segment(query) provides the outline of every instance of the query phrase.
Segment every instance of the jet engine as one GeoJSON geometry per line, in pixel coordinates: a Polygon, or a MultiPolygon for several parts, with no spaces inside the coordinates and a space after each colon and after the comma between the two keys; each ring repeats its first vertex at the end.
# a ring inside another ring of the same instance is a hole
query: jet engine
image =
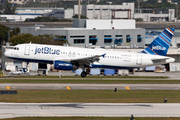
{"type": "Polygon", "coordinates": [[[78,67],[69,62],[61,61],[54,61],[54,69],[61,70],[76,70],[77,68],[78,67]]]}

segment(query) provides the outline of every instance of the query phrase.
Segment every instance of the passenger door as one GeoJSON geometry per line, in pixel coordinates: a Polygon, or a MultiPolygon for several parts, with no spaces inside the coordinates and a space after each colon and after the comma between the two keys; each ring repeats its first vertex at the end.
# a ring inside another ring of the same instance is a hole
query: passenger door
{"type": "Polygon", "coordinates": [[[142,63],[142,55],[138,54],[137,57],[136,65],[137,63],[137,65],[141,65],[142,63]]]}
{"type": "Polygon", "coordinates": [[[30,55],[30,45],[26,45],[25,48],[24,55],[30,55]]]}

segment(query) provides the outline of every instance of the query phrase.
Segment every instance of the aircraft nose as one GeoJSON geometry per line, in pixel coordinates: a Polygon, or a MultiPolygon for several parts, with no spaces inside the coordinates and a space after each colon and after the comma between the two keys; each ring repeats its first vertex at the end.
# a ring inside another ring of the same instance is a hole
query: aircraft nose
{"type": "Polygon", "coordinates": [[[3,54],[7,57],[9,56],[9,52],[7,51],[3,54]]]}

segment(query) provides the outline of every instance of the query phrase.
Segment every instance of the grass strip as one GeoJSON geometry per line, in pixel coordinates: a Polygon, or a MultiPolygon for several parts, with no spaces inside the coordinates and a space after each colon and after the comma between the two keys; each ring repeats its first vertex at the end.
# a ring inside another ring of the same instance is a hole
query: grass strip
{"type": "Polygon", "coordinates": [[[4,95],[0,94],[0,101],[3,102],[8,102],[27,103],[76,103],[162,103],[164,102],[164,98],[167,98],[169,104],[170,103],[180,103],[180,90],[118,90],[118,92],[114,92],[113,90],[18,90],[18,94],[10,95],[8,94],[4,95]]]}
{"type": "MultiPolygon", "coordinates": [[[[166,79],[170,77],[164,76],[88,76],[85,78],[147,78],[151,79],[149,78],[156,79],[166,79]]],[[[59,78],[59,76],[6,76],[3,78],[59,78]]],[[[83,78],[80,76],[62,76],[62,78],[83,78]]]]}
{"type": "Polygon", "coordinates": [[[96,79],[89,79],[91,80],[87,79],[0,79],[0,83],[60,83],[58,84],[64,83],[81,84],[180,84],[180,80],[148,80],[144,79],[143,81],[143,79],[139,80],[116,80],[108,79],[110,80],[96,79]]]}
{"type": "Polygon", "coordinates": [[[59,76],[49,76],[41,75],[43,76],[34,75],[30,76],[32,75],[24,76],[26,75],[22,76],[15,75],[13,76],[5,76],[2,78],[59,78],[59,76]]]}
{"type": "MultiPolygon", "coordinates": [[[[76,120],[128,120],[131,118],[129,117],[20,117],[16,118],[9,118],[4,120],[73,120],[71,119],[76,120]]],[[[134,117],[135,120],[180,120],[180,118],[176,117],[140,117],[142,118],[138,117],[134,117]]]]}
{"type": "Polygon", "coordinates": [[[0,77],[2,77],[3,73],[1,69],[0,72],[0,77]]]}

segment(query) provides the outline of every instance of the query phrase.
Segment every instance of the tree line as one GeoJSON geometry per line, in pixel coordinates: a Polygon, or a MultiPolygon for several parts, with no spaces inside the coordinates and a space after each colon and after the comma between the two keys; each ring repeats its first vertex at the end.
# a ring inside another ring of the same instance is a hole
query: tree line
{"type": "Polygon", "coordinates": [[[0,43],[7,42],[8,40],[8,38],[10,38],[16,35],[19,35],[20,33],[20,28],[19,27],[11,29],[8,27],[0,24],[0,43]]]}
{"type": "Polygon", "coordinates": [[[42,35],[34,36],[32,34],[26,33],[28,34],[22,34],[15,36],[11,37],[9,41],[11,44],[12,45],[22,44],[25,43],[31,43],[29,42],[34,43],[41,44],[54,45],[58,45],[69,44],[68,41],[64,39],[65,40],[61,39],[63,40],[55,40],[55,38],[52,34],[50,35],[46,34],[42,35]]]}
{"type": "Polygon", "coordinates": [[[17,27],[17,28],[10,29],[10,28],[0,24],[0,43],[3,44],[7,42],[11,43],[11,45],[15,45],[25,43],[31,43],[29,42],[34,43],[41,44],[58,45],[62,45],[66,43],[69,44],[67,40],[65,39],[60,35],[54,35],[56,36],[46,34],[42,35],[34,36],[33,35],[28,33],[26,34],[20,34],[20,28],[17,27]],[[61,40],[55,39],[56,38],[62,38],[61,40]],[[7,39],[10,38],[9,40],[7,39]]]}
{"type": "Polygon", "coordinates": [[[4,4],[0,4],[0,9],[4,11],[1,13],[0,14],[16,14],[16,4],[9,3],[8,0],[5,0],[5,3],[4,4]]]}
{"type": "Polygon", "coordinates": [[[37,18],[30,20],[25,20],[25,22],[72,22],[72,20],[68,19],[60,19],[53,17],[37,17],[37,18]]]}

